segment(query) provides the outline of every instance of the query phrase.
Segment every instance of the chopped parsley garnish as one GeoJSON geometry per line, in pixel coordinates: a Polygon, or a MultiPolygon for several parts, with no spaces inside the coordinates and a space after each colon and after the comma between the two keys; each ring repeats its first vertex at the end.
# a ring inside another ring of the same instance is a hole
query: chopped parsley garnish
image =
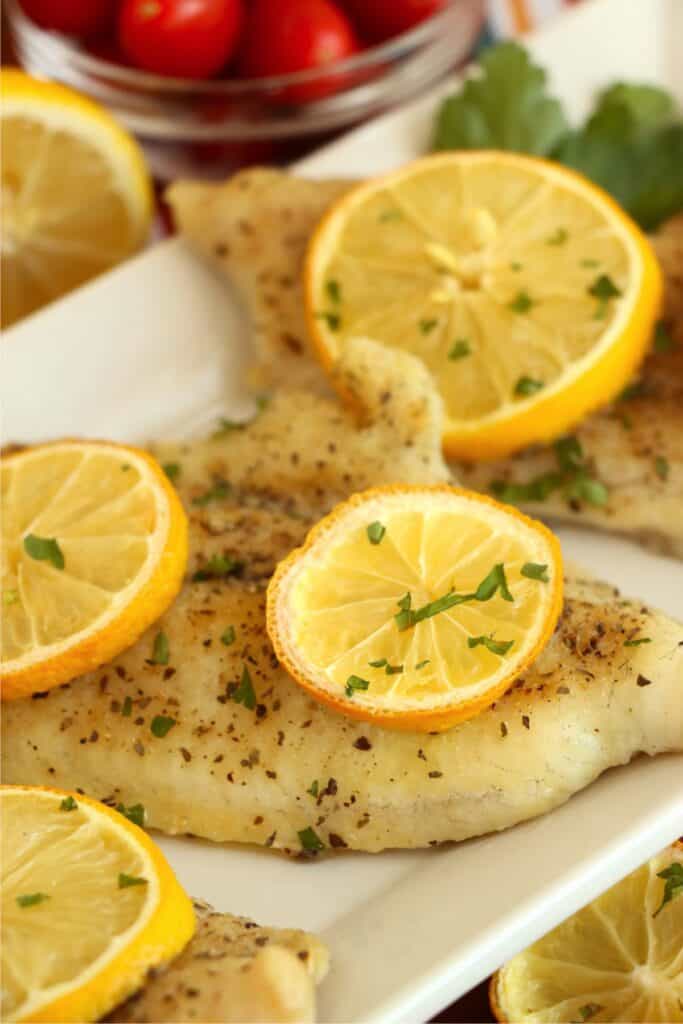
{"type": "Polygon", "coordinates": [[[162,469],[170,481],[174,482],[179,478],[181,471],[181,464],[177,462],[167,462],[162,465],[162,469]]]}
{"type": "Polygon", "coordinates": [[[270,403],[271,399],[271,395],[267,394],[261,394],[256,396],[255,401],[257,412],[260,413],[266,409],[270,403]]]}
{"type": "Polygon", "coordinates": [[[459,604],[475,600],[480,601],[489,601],[500,589],[501,597],[507,601],[514,601],[508,587],[503,563],[497,563],[486,577],[479,585],[474,593],[456,593],[453,589],[441,597],[434,600],[417,609],[412,609],[412,595],[408,593],[398,601],[399,612],[394,616],[399,631],[403,631],[426,619],[430,618],[459,604]]]}
{"type": "Polygon", "coordinates": [[[565,243],[568,239],[569,235],[567,229],[563,227],[560,227],[550,236],[546,240],[546,244],[552,246],[559,246],[565,243]]]}
{"type": "Polygon", "coordinates": [[[522,314],[527,313],[533,307],[534,303],[533,301],[526,291],[519,291],[515,297],[508,303],[508,307],[512,312],[522,314]]]}
{"type": "Polygon", "coordinates": [[[508,586],[503,563],[497,563],[487,576],[479,585],[474,596],[479,601],[486,601],[491,599],[499,589],[501,596],[505,601],[513,602],[514,598],[510,592],[508,586]]]}
{"type": "Polygon", "coordinates": [[[314,798],[318,796],[319,792],[319,783],[317,779],[313,781],[313,782],[307,791],[307,793],[314,797],[314,798]]]}
{"type": "Polygon", "coordinates": [[[36,560],[41,561],[49,561],[57,570],[63,570],[65,563],[63,554],[57,541],[55,538],[44,538],[33,534],[29,534],[24,538],[23,545],[24,549],[27,555],[36,560]]]}
{"type": "Polygon", "coordinates": [[[367,527],[366,533],[371,544],[376,545],[380,544],[386,532],[386,528],[380,521],[375,521],[367,527]]]}
{"type": "Polygon", "coordinates": [[[654,339],[654,349],[657,353],[662,354],[672,351],[677,346],[663,321],[659,321],[656,325],[654,339]]]}
{"type": "Polygon", "coordinates": [[[593,258],[585,258],[580,261],[582,267],[587,268],[596,268],[600,265],[598,260],[593,258]]]}
{"type": "Polygon", "coordinates": [[[229,625],[221,635],[220,639],[222,643],[226,646],[230,646],[235,642],[236,636],[235,626],[229,625]]]}
{"type": "Polygon", "coordinates": [[[78,805],[74,798],[72,796],[68,796],[60,801],[60,810],[67,812],[77,809],[78,805]]]}
{"type": "Polygon", "coordinates": [[[164,738],[168,733],[176,724],[176,720],[171,717],[161,715],[157,715],[152,720],[150,727],[152,734],[158,738],[164,738]]]}
{"type": "Polygon", "coordinates": [[[645,396],[647,392],[646,387],[642,380],[635,380],[624,388],[618,396],[616,401],[626,401],[645,396]]]}
{"type": "Polygon", "coordinates": [[[332,302],[339,303],[341,300],[341,287],[338,281],[331,279],[326,282],[325,288],[328,296],[332,302]]]}
{"type": "Polygon", "coordinates": [[[523,264],[518,261],[512,261],[509,265],[511,270],[514,272],[520,272],[523,268],[523,264]]]}
{"type": "Polygon", "coordinates": [[[118,888],[120,889],[137,886],[145,885],[149,884],[146,878],[139,876],[134,876],[121,872],[118,876],[118,888]]]}
{"type": "Polygon", "coordinates": [[[607,313],[608,305],[610,299],[621,296],[622,292],[616,286],[609,275],[605,274],[600,274],[588,288],[588,293],[598,299],[598,305],[594,317],[596,319],[604,319],[607,313]]]}
{"type": "Polygon", "coordinates": [[[347,679],[345,686],[345,693],[347,697],[351,698],[355,691],[367,691],[370,685],[369,681],[358,676],[359,675],[351,674],[347,679]]]}
{"type": "Polygon", "coordinates": [[[513,645],[514,641],[495,641],[492,636],[486,636],[483,635],[475,637],[468,637],[468,648],[475,648],[482,645],[495,654],[501,656],[505,655],[513,645]]]}
{"type": "Polygon", "coordinates": [[[655,471],[660,480],[665,481],[667,480],[669,476],[670,466],[668,460],[662,456],[655,456],[655,471]]]}
{"type": "Polygon", "coordinates": [[[517,381],[514,390],[515,396],[529,396],[534,394],[543,389],[545,382],[526,376],[522,376],[517,381]]]}
{"type": "Polygon", "coordinates": [[[415,670],[418,671],[424,668],[425,667],[430,663],[430,659],[424,659],[415,665],[415,670]]]}
{"type": "Polygon", "coordinates": [[[624,641],[624,647],[636,647],[645,644],[651,643],[652,639],[648,637],[643,637],[624,641]]]}
{"type": "Polygon", "coordinates": [[[9,606],[19,601],[19,594],[18,590],[14,589],[10,589],[3,592],[3,603],[5,606],[9,606]]]}
{"type": "Polygon", "coordinates": [[[579,440],[573,436],[567,436],[556,441],[553,448],[558,465],[559,471],[545,473],[525,483],[517,483],[498,480],[493,480],[490,485],[492,491],[500,500],[513,503],[530,501],[541,502],[556,490],[561,490],[567,499],[580,499],[597,506],[606,504],[609,496],[606,486],[590,475],[579,440]]]}
{"type": "Polygon", "coordinates": [[[337,331],[341,324],[341,318],[339,314],[332,312],[323,312],[316,314],[316,318],[324,320],[331,331],[337,331]]]}
{"type": "Polygon", "coordinates": [[[116,811],[121,814],[134,824],[140,827],[144,827],[146,811],[143,805],[139,803],[128,807],[121,803],[116,805],[116,811]]]}
{"type": "Polygon", "coordinates": [[[436,318],[432,318],[428,319],[424,318],[419,321],[419,328],[421,333],[425,335],[429,333],[437,326],[438,321],[436,318]]]}
{"type": "Polygon", "coordinates": [[[381,668],[385,667],[388,663],[386,658],[375,660],[368,663],[370,667],[377,668],[381,668]]]}
{"type": "Polygon", "coordinates": [[[132,713],[132,705],[133,707],[131,696],[127,695],[124,700],[121,711],[121,714],[126,717],[130,717],[132,713]]]}
{"type": "Polygon", "coordinates": [[[521,569],[521,575],[528,578],[537,580],[548,583],[549,579],[547,572],[548,567],[547,564],[529,563],[524,564],[521,569]]]}
{"type": "Polygon", "coordinates": [[[170,651],[168,638],[164,632],[159,632],[156,636],[154,640],[152,657],[148,660],[151,664],[164,665],[168,664],[170,655],[170,651]]]}
{"type": "Polygon", "coordinates": [[[404,670],[404,665],[397,665],[393,666],[388,663],[385,668],[386,675],[402,674],[404,670]]]}
{"type": "Polygon", "coordinates": [[[325,848],[323,843],[312,827],[307,828],[297,832],[302,849],[311,852],[316,852],[321,851],[325,848]]]}
{"type": "Polygon", "coordinates": [[[471,349],[469,341],[465,338],[460,338],[455,341],[448,353],[448,359],[452,361],[458,360],[471,354],[471,349]]]}
{"type": "Polygon", "coordinates": [[[257,702],[256,696],[250,674],[246,665],[244,664],[240,683],[233,691],[231,695],[233,701],[244,706],[250,710],[254,710],[257,702]]]}
{"type": "Polygon", "coordinates": [[[195,572],[192,577],[192,582],[197,582],[223,578],[236,573],[240,572],[243,567],[243,563],[234,559],[230,556],[222,555],[213,555],[206,564],[195,572]]]}
{"type": "Polygon", "coordinates": [[[604,1008],[601,1004],[593,1003],[588,1003],[581,1007],[578,1012],[580,1019],[576,1024],[582,1024],[592,1018],[604,1008]]]}
{"type": "Polygon", "coordinates": [[[378,217],[378,221],[381,223],[398,220],[402,219],[402,212],[396,209],[389,209],[381,212],[378,217]]]}
{"type": "Polygon", "coordinates": [[[217,480],[212,488],[202,494],[192,499],[192,504],[196,506],[205,506],[213,501],[221,500],[231,495],[232,489],[231,485],[227,482],[223,480],[217,480]]]}
{"type": "Polygon", "coordinates": [[[677,897],[683,894],[683,865],[678,862],[674,862],[668,867],[657,873],[657,876],[665,881],[665,885],[662,902],[653,915],[654,918],[662,911],[667,904],[677,897]]]}
{"type": "Polygon", "coordinates": [[[219,424],[217,429],[211,436],[213,440],[222,438],[233,432],[245,429],[246,423],[232,420],[226,417],[220,417],[218,422],[219,424]]]}
{"type": "Polygon", "coordinates": [[[16,897],[16,901],[19,906],[23,908],[26,908],[41,904],[49,899],[49,894],[41,892],[22,894],[16,897]]]}

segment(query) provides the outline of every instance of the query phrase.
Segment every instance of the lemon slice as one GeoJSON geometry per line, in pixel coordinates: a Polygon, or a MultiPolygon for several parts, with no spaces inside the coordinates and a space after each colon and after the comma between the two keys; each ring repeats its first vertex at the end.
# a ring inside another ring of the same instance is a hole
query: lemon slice
{"type": "Polygon", "coordinates": [[[0,495],[4,517],[1,543],[2,601],[2,653],[0,663],[3,699],[12,699],[37,690],[44,691],[108,661],[132,643],[166,610],[180,587],[187,562],[187,520],[178,497],[159,464],[143,451],[108,443],[69,441],[30,448],[5,457],[0,472],[0,495]]]}
{"type": "Polygon", "coordinates": [[[683,1021],[683,847],[679,844],[665,850],[504,966],[491,981],[491,1005],[498,1021],[523,1022],[629,1022],[633,1024],[668,1024],[683,1021]]]}
{"type": "Polygon", "coordinates": [[[38,81],[14,69],[0,72],[2,103],[0,123],[3,156],[1,178],[3,230],[2,247],[2,326],[7,326],[121,261],[141,247],[148,236],[152,209],[152,190],[144,159],[137,144],[103,108],[62,85],[38,81]]]}
{"type": "Polygon", "coordinates": [[[7,1021],[83,1022],[97,1020],[142,985],[148,970],[171,959],[187,944],[195,929],[193,908],[162,854],[146,833],[116,811],[75,793],[34,787],[2,786],[0,792],[2,819],[2,1020],[7,1021]]]}
{"type": "Polygon", "coordinates": [[[369,490],[340,505],[311,530],[304,545],[290,554],[277,568],[267,591],[267,628],[278,657],[293,677],[318,699],[351,716],[402,729],[441,730],[470,717],[506,690],[546,643],[558,619],[562,593],[562,564],[559,543],[545,526],[487,497],[446,486],[398,486],[369,490]]]}
{"type": "Polygon", "coordinates": [[[420,356],[436,379],[447,409],[443,443],[448,454],[470,460],[502,456],[524,445],[556,437],[619,392],[629,381],[646,350],[661,301],[661,274],[649,244],[636,225],[606,194],[578,174],[546,161],[500,151],[440,154],[415,162],[392,174],[366,183],[337,200],[309,243],[304,279],[308,326],[324,366],[332,367],[350,336],[367,336],[420,356]]]}

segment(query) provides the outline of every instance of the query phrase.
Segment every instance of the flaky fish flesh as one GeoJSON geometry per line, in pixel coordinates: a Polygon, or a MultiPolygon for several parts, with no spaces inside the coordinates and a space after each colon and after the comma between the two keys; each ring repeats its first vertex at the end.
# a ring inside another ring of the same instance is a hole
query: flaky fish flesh
{"type": "Polygon", "coordinates": [[[301,392],[282,393],[247,427],[199,444],[157,446],[160,460],[176,463],[178,486],[192,522],[189,578],[174,605],[141,640],[107,666],[64,687],[5,705],[2,726],[3,777],[7,782],[46,783],[83,791],[111,803],[144,804],[149,825],[169,833],[191,833],[215,840],[233,840],[298,852],[325,848],[376,851],[390,847],[422,847],[502,829],[555,808],[610,767],[624,764],[637,755],[683,750],[683,627],[660,613],[621,598],[612,588],[569,570],[563,614],[549,645],[508,694],[489,710],[441,735],[399,733],[352,721],[311,700],[278,665],[264,627],[265,586],[276,562],[304,537],[311,523],[345,495],[383,481],[435,482],[450,478],[440,453],[442,407],[425,369],[413,358],[360,339],[349,343],[341,373],[366,417],[358,423],[334,401],[301,392]],[[169,642],[168,664],[155,664],[152,658],[155,635],[163,631],[169,642]],[[156,736],[151,723],[163,715],[165,736],[156,736]]]}
{"type": "Polygon", "coordinates": [[[152,1024],[156,1022],[202,1022],[208,1024],[305,1024],[315,1020],[315,989],[327,972],[329,959],[326,947],[314,936],[298,930],[267,928],[245,918],[215,911],[203,901],[194,900],[198,931],[185,949],[168,967],[151,972],[141,990],[111,1012],[105,1019],[110,1024],[152,1024]]]}
{"type": "MultiPolygon", "coordinates": [[[[683,559],[683,215],[663,227],[653,241],[667,282],[664,321],[639,377],[620,400],[587,418],[575,429],[574,465],[568,465],[552,446],[537,447],[497,463],[453,466],[454,473],[470,488],[496,492],[535,514],[621,533],[683,559]]],[[[311,355],[304,322],[301,277],[305,248],[322,213],[353,183],[337,181],[308,181],[282,172],[257,169],[240,173],[223,185],[175,184],[168,193],[181,229],[198,249],[213,259],[236,285],[247,305],[253,327],[261,382],[293,382],[322,391],[325,387],[324,375],[311,355]]]]}

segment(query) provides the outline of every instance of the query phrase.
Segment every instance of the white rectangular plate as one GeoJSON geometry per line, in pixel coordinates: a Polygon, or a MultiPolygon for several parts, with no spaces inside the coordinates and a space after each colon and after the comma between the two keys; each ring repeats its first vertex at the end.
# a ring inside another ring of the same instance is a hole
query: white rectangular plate
{"type": "MultiPolygon", "coordinates": [[[[266,923],[318,930],[332,950],[332,969],[320,992],[321,1021],[412,1022],[423,1020],[466,991],[508,958],[639,864],[683,830],[683,756],[639,761],[607,775],[554,813],[504,833],[437,850],[370,855],[352,854],[303,865],[266,851],[158,837],[187,890],[222,909],[250,915],[266,923]]],[[[5,441],[30,441],[71,434],[144,442],[146,438],[197,434],[222,413],[241,416],[251,407],[239,383],[248,348],[247,329],[232,293],[178,241],[161,245],[23,323],[5,336],[1,386],[5,441]]],[[[583,113],[594,90],[620,77],[658,82],[683,93],[683,7],[678,0],[590,0],[528,43],[550,72],[553,85],[575,116],[583,113]]],[[[299,166],[309,174],[360,176],[388,168],[426,150],[437,93],[354,132],[299,166]]],[[[679,617],[683,611],[683,570],[680,563],[658,557],[618,539],[563,528],[560,533],[566,555],[591,566],[602,577],[679,617]]]]}

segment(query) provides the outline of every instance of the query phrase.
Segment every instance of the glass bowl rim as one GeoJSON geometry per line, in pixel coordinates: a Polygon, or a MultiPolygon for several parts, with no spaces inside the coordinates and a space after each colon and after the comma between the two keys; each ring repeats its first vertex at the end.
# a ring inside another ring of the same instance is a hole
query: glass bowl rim
{"type": "Polygon", "coordinates": [[[172,94],[177,92],[237,97],[257,93],[267,93],[293,85],[314,83],[320,80],[374,68],[400,57],[403,51],[415,49],[430,39],[448,24],[449,17],[462,0],[443,0],[444,7],[410,29],[376,46],[371,46],[352,56],[324,67],[295,72],[282,75],[238,80],[181,78],[159,75],[142,70],[127,68],[79,50],[65,37],[36,25],[24,12],[18,0],[6,0],[7,12],[11,20],[11,29],[24,35],[38,45],[50,45],[54,51],[53,55],[60,57],[85,74],[106,77],[112,84],[172,94]]]}

